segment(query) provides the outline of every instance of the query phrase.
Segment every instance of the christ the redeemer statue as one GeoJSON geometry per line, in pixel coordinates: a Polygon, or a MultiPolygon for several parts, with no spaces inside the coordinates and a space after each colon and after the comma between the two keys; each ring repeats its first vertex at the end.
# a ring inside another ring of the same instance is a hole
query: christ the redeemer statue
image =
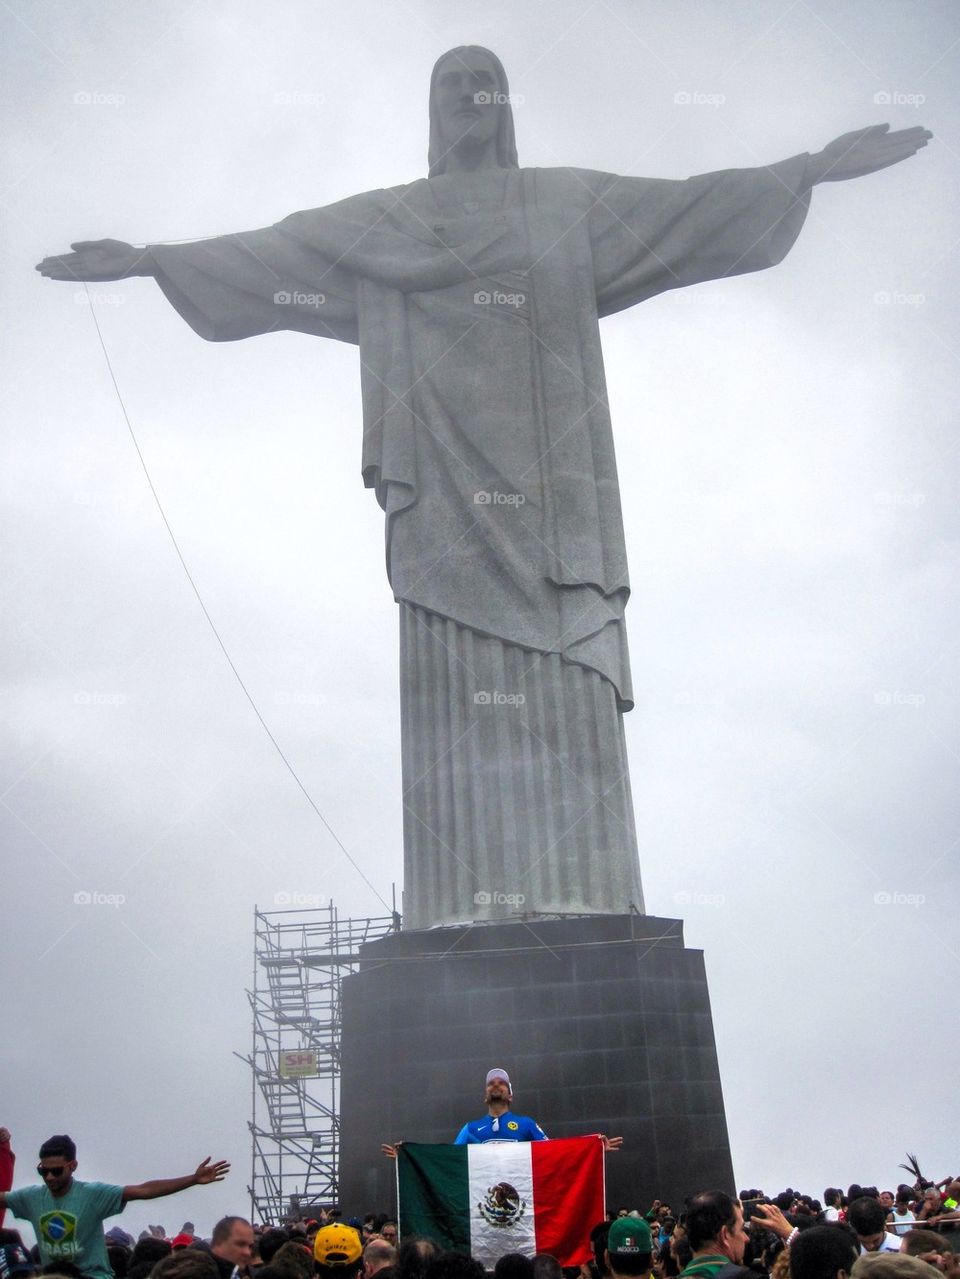
{"type": "Polygon", "coordinates": [[[405,867],[403,914],[407,929],[532,912],[622,913],[643,907],[622,717],[633,704],[623,612],[629,588],[614,451],[597,320],[664,291],[770,266],[782,260],[800,231],[814,184],[864,175],[911,156],[931,135],[919,127],[891,134],[884,124],[842,136],[822,150],[765,167],[715,172],[681,181],[653,180],[578,169],[519,169],[507,80],[501,62],[485,49],[464,46],[440,57],[430,81],[429,178],[291,215],[273,227],[182,245],[138,248],[113,240],[82,242],[37,267],[50,279],[98,281],[150,275],[198,335],[217,342],[288,329],[359,345],[364,426],[362,472],[385,512],[387,575],[399,606],[405,867]]]}

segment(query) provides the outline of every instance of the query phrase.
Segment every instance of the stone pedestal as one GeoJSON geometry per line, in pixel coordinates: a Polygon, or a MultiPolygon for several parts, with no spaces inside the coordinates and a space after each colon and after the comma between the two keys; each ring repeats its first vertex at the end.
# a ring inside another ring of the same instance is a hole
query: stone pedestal
{"type": "Polygon", "coordinates": [[[593,915],[396,933],[361,947],[361,968],[342,983],[341,1206],[349,1214],[392,1209],[395,1203],[395,1167],[378,1152],[381,1141],[451,1142],[465,1121],[482,1116],[485,1073],[493,1066],[504,1066],[512,1077],[516,1112],[533,1116],[552,1138],[599,1132],[624,1136],[624,1149],[607,1157],[607,1201],[613,1206],[647,1207],[654,1196],[679,1206],[685,1194],[708,1187],[735,1190],[702,952],[685,949],[681,921],[648,916],[593,915]]]}

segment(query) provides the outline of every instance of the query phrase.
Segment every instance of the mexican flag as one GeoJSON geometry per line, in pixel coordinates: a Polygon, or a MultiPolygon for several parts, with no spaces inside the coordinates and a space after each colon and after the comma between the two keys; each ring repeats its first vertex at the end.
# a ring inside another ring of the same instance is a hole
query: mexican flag
{"type": "Polygon", "coordinates": [[[445,1249],[466,1252],[490,1269],[504,1253],[550,1253],[564,1266],[578,1265],[592,1258],[588,1232],[605,1217],[604,1154],[600,1136],[568,1139],[455,1145],[404,1143],[399,1147],[397,1161],[399,1230],[401,1237],[416,1234],[433,1238],[445,1249]]]}

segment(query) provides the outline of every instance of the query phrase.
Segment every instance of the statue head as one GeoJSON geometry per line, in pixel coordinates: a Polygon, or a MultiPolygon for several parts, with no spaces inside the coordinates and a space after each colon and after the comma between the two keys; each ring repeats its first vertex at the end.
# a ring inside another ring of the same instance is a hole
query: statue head
{"type": "Polygon", "coordinates": [[[428,160],[430,178],[446,172],[451,152],[467,150],[476,154],[494,152],[497,168],[518,168],[513,119],[505,70],[495,54],[480,46],[462,46],[444,53],[436,62],[431,75],[429,109],[430,128],[428,160]]]}

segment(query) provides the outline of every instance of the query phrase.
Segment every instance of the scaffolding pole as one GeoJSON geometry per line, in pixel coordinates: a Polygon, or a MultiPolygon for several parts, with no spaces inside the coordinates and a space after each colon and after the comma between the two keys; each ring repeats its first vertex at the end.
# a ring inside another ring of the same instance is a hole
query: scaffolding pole
{"type": "Polygon", "coordinates": [[[252,988],[247,992],[252,1018],[252,1045],[250,1055],[237,1054],[251,1069],[252,1111],[250,1123],[252,1163],[249,1191],[253,1221],[280,1224],[313,1215],[311,1209],[338,1204],[340,1134],[339,1101],[342,978],[357,969],[360,945],[399,929],[399,915],[359,919],[341,919],[333,903],[311,910],[254,911],[254,967],[252,988]]]}

